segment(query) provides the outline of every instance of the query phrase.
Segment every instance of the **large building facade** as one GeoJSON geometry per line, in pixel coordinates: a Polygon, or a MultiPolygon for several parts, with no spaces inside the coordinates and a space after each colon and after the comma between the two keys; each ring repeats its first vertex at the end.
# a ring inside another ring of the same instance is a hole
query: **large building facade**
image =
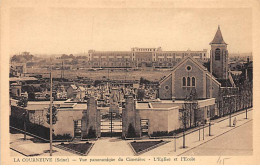
{"type": "Polygon", "coordinates": [[[207,53],[207,49],[203,49],[202,51],[193,51],[189,50],[185,51],[162,51],[161,47],[155,48],[139,48],[135,47],[128,51],[101,51],[89,50],[87,57],[88,62],[86,66],[94,68],[126,68],[124,67],[130,68],[143,67],[166,68],[171,68],[174,66],[184,58],[190,56],[199,61],[200,62],[208,62],[207,53]]]}

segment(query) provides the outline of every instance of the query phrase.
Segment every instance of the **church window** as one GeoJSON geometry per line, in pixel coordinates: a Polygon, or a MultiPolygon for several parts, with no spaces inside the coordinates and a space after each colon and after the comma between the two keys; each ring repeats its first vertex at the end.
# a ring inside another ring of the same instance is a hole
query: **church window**
{"type": "Polygon", "coordinates": [[[215,60],[220,60],[220,49],[218,47],[215,51],[215,60]]]}
{"type": "Polygon", "coordinates": [[[186,79],[187,78],[183,77],[183,86],[186,86],[186,79]]]}
{"type": "Polygon", "coordinates": [[[167,85],[163,88],[165,88],[165,90],[169,90],[169,86],[167,85]]]}
{"type": "Polygon", "coordinates": [[[192,69],[192,68],[189,64],[187,67],[186,65],[186,70],[189,71],[193,70],[192,69]]]}
{"type": "Polygon", "coordinates": [[[196,83],[195,77],[192,77],[192,86],[195,87],[195,83],[196,83]]]}
{"type": "Polygon", "coordinates": [[[187,86],[190,86],[190,77],[187,77],[187,86]]]}

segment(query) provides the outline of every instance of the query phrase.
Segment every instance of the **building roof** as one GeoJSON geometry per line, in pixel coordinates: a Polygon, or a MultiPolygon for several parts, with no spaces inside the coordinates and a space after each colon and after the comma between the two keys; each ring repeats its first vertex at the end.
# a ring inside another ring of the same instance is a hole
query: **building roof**
{"type": "Polygon", "coordinates": [[[222,86],[221,82],[219,82],[217,78],[213,75],[211,77],[211,74],[206,67],[205,68],[202,64],[192,57],[188,56],[188,57],[183,58],[178,64],[174,66],[171,72],[164,78],[159,81],[159,83],[160,85],[170,77],[172,76],[172,72],[173,72],[179,67],[187,61],[189,60],[191,61],[199,68],[203,71],[205,71],[206,75],[213,78],[210,78],[218,85],[222,86]]]}
{"type": "Polygon", "coordinates": [[[87,90],[83,87],[81,86],[80,86],[79,85],[78,90],[83,91],[87,90]]]}
{"type": "Polygon", "coordinates": [[[38,79],[34,77],[13,77],[9,78],[9,81],[13,82],[14,81],[37,81],[38,79]]]}
{"type": "Polygon", "coordinates": [[[216,33],[214,38],[210,44],[226,44],[224,40],[223,39],[222,34],[220,28],[220,26],[218,26],[218,29],[216,33]]]}
{"type": "Polygon", "coordinates": [[[77,86],[73,84],[71,85],[72,89],[76,90],[77,88],[77,86]]]}

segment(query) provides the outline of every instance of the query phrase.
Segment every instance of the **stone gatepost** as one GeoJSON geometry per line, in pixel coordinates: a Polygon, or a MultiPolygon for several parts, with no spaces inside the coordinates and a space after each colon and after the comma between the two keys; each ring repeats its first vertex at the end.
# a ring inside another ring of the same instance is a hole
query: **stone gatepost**
{"type": "MultiPolygon", "coordinates": [[[[89,136],[89,132],[92,128],[92,131],[94,131],[97,137],[100,137],[100,112],[101,111],[97,110],[97,102],[94,97],[90,97],[87,103],[87,110],[85,110],[83,111],[82,122],[82,138],[85,139],[90,138],[89,136]]],[[[93,138],[92,136],[91,138],[93,138]]]]}
{"type": "Polygon", "coordinates": [[[140,116],[137,110],[136,111],[135,101],[133,97],[132,96],[128,96],[130,97],[127,97],[126,102],[125,109],[123,109],[122,120],[122,137],[126,137],[127,136],[128,128],[131,123],[134,128],[137,136],[141,136],[141,129],[140,116]]]}

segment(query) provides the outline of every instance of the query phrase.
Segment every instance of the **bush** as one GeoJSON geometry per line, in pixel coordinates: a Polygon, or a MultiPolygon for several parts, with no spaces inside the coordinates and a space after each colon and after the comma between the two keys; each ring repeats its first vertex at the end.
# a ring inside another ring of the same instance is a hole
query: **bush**
{"type": "MultiPolygon", "coordinates": [[[[166,131],[158,131],[154,132],[149,136],[153,137],[157,137],[168,136],[172,136],[176,134],[182,133],[183,132],[183,128],[178,128],[180,129],[177,129],[173,131],[168,132],[166,131]]],[[[195,126],[191,127],[190,127],[186,129],[186,131],[190,129],[195,128],[195,126]]]]}
{"type": "MultiPolygon", "coordinates": [[[[50,139],[50,129],[41,125],[31,123],[27,121],[26,124],[26,132],[30,133],[37,136],[45,139],[48,140],[50,139]]],[[[24,130],[24,121],[18,118],[10,116],[10,126],[14,127],[21,130],[24,130]]],[[[60,134],[56,135],[53,134],[53,140],[68,140],[72,139],[71,135],[70,134],[58,135],[60,134]]]]}
{"type": "Polygon", "coordinates": [[[210,120],[214,120],[220,118],[220,116],[216,115],[214,117],[210,118],[210,120]]]}
{"type": "Polygon", "coordinates": [[[150,135],[153,137],[159,137],[164,136],[168,136],[171,134],[169,132],[165,131],[158,131],[154,132],[150,135]]]}
{"type": "Polygon", "coordinates": [[[97,136],[96,137],[96,133],[95,129],[93,129],[92,125],[89,129],[88,134],[88,138],[96,138],[97,136]]]}
{"type": "Polygon", "coordinates": [[[88,131],[88,132],[87,136],[83,136],[82,139],[86,139],[97,138],[96,134],[96,130],[92,128],[94,127],[91,126],[88,131]]]}
{"type": "Polygon", "coordinates": [[[69,134],[62,134],[64,135],[56,134],[58,135],[53,135],[53,139],[56,140],[66,140],[64,139],[68,140],[72,139],[71,135],[69,134]]]}
{"type": "Polygon", "coordinates": [[[137,137],[135,129],[131,123],[130,122],[128,129],[126,137],[128,138],[132,138],[137,137]]]}

